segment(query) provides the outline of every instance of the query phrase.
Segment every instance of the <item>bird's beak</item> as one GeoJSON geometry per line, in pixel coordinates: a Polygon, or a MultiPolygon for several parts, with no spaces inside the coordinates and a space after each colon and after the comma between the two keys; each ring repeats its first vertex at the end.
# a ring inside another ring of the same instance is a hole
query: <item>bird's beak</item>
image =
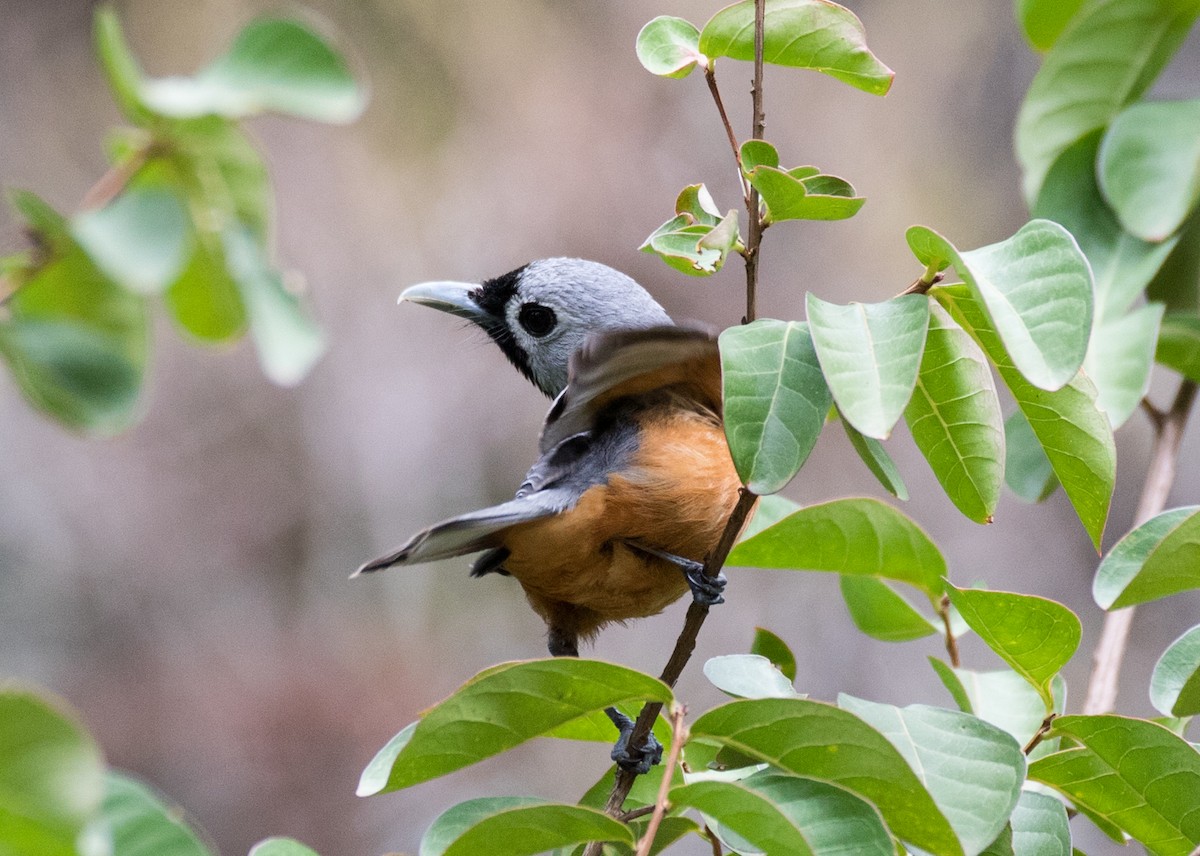
{"type": "Polygon", "coordinates": [[[404,290],[400,296],[398,302],[408,301],[427,306],[479,323],[487,317],[487,313],[471,298],[470,293],[478,288],[478,284],[450,281],[435,281],[414,285],[404,290]]]}

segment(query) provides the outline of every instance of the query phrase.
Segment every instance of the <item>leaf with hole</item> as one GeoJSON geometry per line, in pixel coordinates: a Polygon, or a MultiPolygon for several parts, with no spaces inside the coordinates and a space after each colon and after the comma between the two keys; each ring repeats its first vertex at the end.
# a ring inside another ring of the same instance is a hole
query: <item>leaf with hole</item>
{"type": "Polygon", "coordinates": [[[358,794],[363,796],[397,790],[446,774],[492,756],[596,710],[631,700],[670,702],[672,692],[658,680],[627,668],[597,661],[561,658],[502,664],[479,673],[447,699],[426,712],[420,720],[407,726],[376,754],[359,779],[358,794]]]}
{"type": "Polygon", "coordinates": [[[803,465],[822,430],[832,399],[820,368],[806,323],[761,319],[750,324],[727,328],[719,338],[722,365],[725,432],[739,477],[756,494],[772,494],[783,488],[803,465]]]}
{"type": "Polygon", "coordinates": [[[946,567],[944,558],[930,539],[914,522],[893,507],[874,499],[855,498],[834,501],[805,508],[736,546],[728,558],[728,565],[782,569],[824,571],[885,578],[908,583],[920,589],[935,603],[943,591],[946,567]]]}
{"type": "MultiPolygon", "coordinates": [[[[765,7],[763,50],[763,62],[786,66],[813,69],[872,94],[885,95],[890,87],[894,73],[867,48],[862,22],[850,10],[827,0],[769,0],[765,7]]],[[[709,58],[724,57],[750,61],[754,59],[754,0],[742,0],[717,12],[700,31],[699,50],[709,58]]]]}
{"type": "Polygon", "coordinates": [[[638,33],[635,47],[637,56],[644,68],[656,75],[674,78],[683,78],[690,74],[698,62],[704,59],[698,48],[699,31],[693,24],[681,18],[668,16],[659,16],[647,23],[638,33]]]}
{"type": "Polygon", "coordinates": [[[1190,506],[1163,511],[1125,535],[1110,551],[1098,568],[1093,586],[1093,598],[1102,608],[1111,610],[1159,599],[1184,591],[1200,587],[1200,506],[1190,506]]]}

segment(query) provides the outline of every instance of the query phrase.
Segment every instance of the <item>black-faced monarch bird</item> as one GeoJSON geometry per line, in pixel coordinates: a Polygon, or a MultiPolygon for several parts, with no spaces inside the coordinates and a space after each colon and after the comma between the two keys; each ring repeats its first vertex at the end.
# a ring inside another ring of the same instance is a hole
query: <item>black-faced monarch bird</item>
{"type": "MultiPolygon", "coordinates": [[[[729,454],[722,423],[721,368],[714,332],[672,325],[664,310],[635,281],[601,264],[571,259],[540,260],[477,286],[460,283],[428,283],[408,289],[402,297],[465,317],[484,328],[518,369],[555,400],[544,423],[537,460],[513,500],[444,521],[416,534],[393,553],[364,565],[358,574],[480,552],[471,569],[473,577],[495,572],[511,575],[521,584],[532,607],[547,622],[549,651],[556,656],[576,656],[580,645],[607,624],[656,614],[690,589],[697,601],[719,604],[725,579],[703,575],[703,560],[716,545],[738,498],[740,483],[729,454]]],[[[612,709],[608,713],[623,734],[613,760],[642,771],[656,761],[660,746],[628,751],[623,745],[632,721],[612,709]]]]}

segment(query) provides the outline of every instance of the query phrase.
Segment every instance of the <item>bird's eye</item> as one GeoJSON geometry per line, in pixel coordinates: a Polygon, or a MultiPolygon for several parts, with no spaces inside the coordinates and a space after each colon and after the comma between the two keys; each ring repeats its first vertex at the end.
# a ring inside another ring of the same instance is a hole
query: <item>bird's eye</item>
{"type": "Polygon", "coordinates": [[[557,319],[553,309],[537,303],[526,303],[521,306],[518,316],[518,320],[522,327],[532,336],[540,338],[548,334],[555,326],[557,319]]]}

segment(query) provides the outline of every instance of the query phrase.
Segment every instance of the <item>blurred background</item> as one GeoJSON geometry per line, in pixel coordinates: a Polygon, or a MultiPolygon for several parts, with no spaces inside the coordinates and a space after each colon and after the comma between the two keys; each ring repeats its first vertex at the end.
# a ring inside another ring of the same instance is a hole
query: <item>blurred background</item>
{"type": "MultiPolygon", "coordinates": [[[[536,741],[504,757],[405,792],[362,800],[353,795],[359,771],[392,734],[487,664],[544,654],[543,628],[510,578],[469,580],[462,560],[348,582],[350,571],[432,521],[509,497],[531,461],[546,401],[476,332],[450,317],[394,301],[402,286],[428,279],[484,279],[543,256],[574,255],[602,260],[635,276],[677,317],[735,324],[742,310],[743,271],[736,261],[713,279],[687,279],[636,248],[665,219],[684,184],[706,181],[723,210],[739,204],[732,160],[701,76],[679,81],[651,77],[634,58],[634,36],[651,16],[673,13],[701,25],[720,5],[689,0],[312,0],[305,4],[352,47],[374,95],[364,119],[346,128],[267,118],[251,125],[272,169],[278,201],[277,258],[302,273],[332,346],[309,380],[290,391],[264,380],[249,344],[212,352],[188,344],[160,317],[144,422],[115,440],[71,436],[27,407],[7,374],[0,373],[0,673],[49,686],[80,710],[113,764],[144,777],[178,801],[228,855],[270,834],[294,835],[327,856],[411,852],[438,812],[467,796],[519,792],[575,801],[608,767],[606,747],[536,741]]],[[[782,224],[766,234],[760,314],[799,319],[806,290],[835,301],[886,299],[921,273],[903,241],[905,227],[925,223],[965,248],[1005,239],[1026,220],[1010,138],[1015,114],[1038,62],[1021,40],[1008,3],[852,0],[874,51],[898,73],[890,96],[879,100],[815,73],[767,69],[767,132],[787,164],[812,163],[850,180],[870,200],[859,216],[843,223],[782,224]]],[[[31,189],[69,211],[105,168],[101,139],[120,120],[95,61],[89,36],[94,5],[84,0],[0,0],[0,185],[31,189]]],[[[756,624],[774,630],[799,653],[799,689],[827,700],[840,691],[898,704],[951,702],[925,661],[941,651],[937,638],[889,648],[854,631],[831,575],[734,570],[726,604],[712,614],[678,695],[697,712],[721,701],[699,672],[705,657],[747,650],[756,624]]],[[[992,526],[979,527],[956,513],[902,429],[890,444],[915,500],[904,507],[945,550],[955,581],[1036,593],[1068,603],[1084,620],[1084,645],[1066,673],[1077,710],[1102,617],[1089,593],[1097,558],[1061,492],[1036,508],[1005,497],[992,526]]],[[[149,74],[189,73],[215,55],[253,14],[279,6],[253,0],[121,0],[115,5],[149,74]]],[[[1146,676],[1158,655],[1200,612],[1195,593],[1140,607],[1122,687],[1121,710],[1149,716],[1146,676]]],[[[880,491],[835,427],[785,494],[803,503],[880,491]]],[[[682,622],[682,602],[661,616],[603,633],[593,654],[657,674],[682,622]]],[[[1118,438],[1120,474],[1105,547],[1129,528],[1149,450],[1149,429],[1136,414],[1118,438]]],[[[1156,90],[1162,98],[1200,93],[1200,42],[1194,33],[1156,90]]],[[[749,130],[749,65],[722,60],[717,73],[739,134],[749,130]]],[[[1200,432],[1192,426],[1171,505],[1200,497],[1200,432]]],[[[975,640],[966,640],[963,665],[987,670],[1001,664],[975,640]]],[[[20,229],[0,212],[0,251],[21,247],[20,229]]]]}

